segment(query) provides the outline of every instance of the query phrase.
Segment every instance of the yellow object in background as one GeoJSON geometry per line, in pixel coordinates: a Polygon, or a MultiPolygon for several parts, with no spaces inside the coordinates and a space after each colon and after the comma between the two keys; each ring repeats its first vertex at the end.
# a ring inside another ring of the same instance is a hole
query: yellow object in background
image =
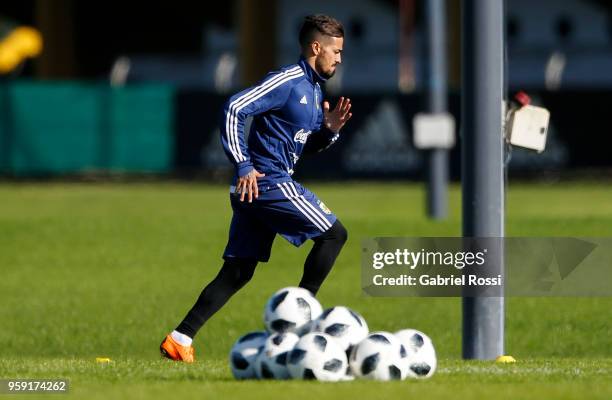
{"type": "Polygon", "coordinates": [[[111,362],[111,360],[110,358],[102,357],[97,357],[96,360],[97,363],[107,363],[111,362]]]}
{"type": "Polygon", "coordinates": [[[41,34],[34,28],[26,26],[20,26],[12,32],[8,39],[12,37],[19,52],[25,57],[35,57],[41,53],[43,43],[41,34]]]}
{"type": "Polygon", "coordinates": [[[502,356],[498,356],[495,361],[497,363],[515,363],[516,361],[517,360],[513,357],[508,355],[500,355],[502,356]]]}
{"type": "Polygon", "coordinates": [[[13,48],[7,44],[3,41],[4,42],[0,42],[0,73],[6,73],[11,71],[17,67],[22,60],[22,56],[13,48]]]}
{"type": "Polygon", "coordinates": [[[43,42],[41,34],[34,28],[26,26],[20,26],[13,30],[4,40],[0,41],[0,74],[8,73],[16,68],[23,61],[27,58],[37,57],[42,52],[43,42]]]}

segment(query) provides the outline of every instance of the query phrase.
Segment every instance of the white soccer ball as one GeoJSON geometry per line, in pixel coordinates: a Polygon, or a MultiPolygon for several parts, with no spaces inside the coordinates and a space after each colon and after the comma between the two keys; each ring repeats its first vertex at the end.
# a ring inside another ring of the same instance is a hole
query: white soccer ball
{"type": "Polygon", "coordinates": [[[231,370],[233,375],[236,379],[251,379],[256,378],[255,366],[255,362],[259,354],[263,348],[268,335],[265,331],[255,331],[247,334],[239,338],[234,344],[231,349],[229,357],[231,370]]]}
{"type": "Polygon", "coordinates": [[[431,377],[435,373],[437,365],[437,359],[435,349],[432,341],[427,335],[420,331],[412,329],[405,329],[394,333],[405,347],[407,354],[406,360],[407,366],[408,377],[422,379],[431,377]]]}
{"type": "Polygon", "coordinates": [[[346,372],[348,363],[345,352],[334,340],[331,336],[323,333],[312,332],[302,337],[290,353],[287,359],[287,367],[291,376],[296,379],[301,379],[327,381],[338,381],[346,379],[346,372]]]}
{"type": "Polygon", "coordinates": [[[266,304],[264,314],[264,323],[267,330],[271,333],[293,332],[298,333],[314,320],[319,317],[322,312],[322,308],[320,304],[310,291],[306,289],[297,287],[287,287],[280,290],[273,294],[266,304]]]}
{"type": "Polygon", "coordinates": [[[263,348],[255,362],[255,369],[257,377],[261,379],[286,379],[290,378],[286,363],[288,354],[292,350],[299,340],[299,336],[289,331],[284,333],[276,333],[269,336],[266,340],[263,348]]]}
{"type": "Polygon", "coordinates": [[[347,353],[349,356],[352,347],[362,341],[369,333],[367,324],[364,318],[356,312],[346,307],[341,306],[337,306],[325,310],[318,319],[316,323],[316,331],[322,332],[328,334],[334,338],[347,353]]]}
{"type": "Polygon", "coordinates": [[[406,378],[407,374],[406,351],[399,339],[389,332],[380,331],[371,333],[353,348],[350,357],[349,362],[352,372],[358,377],[383,381],[394,380],[402,380],[406,378]]]}

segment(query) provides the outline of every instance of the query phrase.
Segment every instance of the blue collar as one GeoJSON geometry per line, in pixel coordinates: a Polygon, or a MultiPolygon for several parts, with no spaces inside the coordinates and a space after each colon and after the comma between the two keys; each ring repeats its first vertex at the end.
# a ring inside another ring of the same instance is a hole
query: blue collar
{"type": "Polygon", "coordinates": [[[321,83],[319,84],[325,83],[327,79],[324,78],[313,69],[306,61],[304,57],[300,57],[298,64],[300,65],[304,72],[304,73],[309,80],[314,84],[315,83],[321,83]]]}

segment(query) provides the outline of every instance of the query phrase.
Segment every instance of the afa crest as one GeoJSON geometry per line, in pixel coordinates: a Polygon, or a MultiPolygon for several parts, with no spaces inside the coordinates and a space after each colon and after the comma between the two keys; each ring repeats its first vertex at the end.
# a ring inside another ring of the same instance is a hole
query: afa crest
{"type": "Polygon", "coordinates": [[[321,201],[319,201],[318,204],[321,210],[326,214],[331,214],[331,210],[321,201]]]}

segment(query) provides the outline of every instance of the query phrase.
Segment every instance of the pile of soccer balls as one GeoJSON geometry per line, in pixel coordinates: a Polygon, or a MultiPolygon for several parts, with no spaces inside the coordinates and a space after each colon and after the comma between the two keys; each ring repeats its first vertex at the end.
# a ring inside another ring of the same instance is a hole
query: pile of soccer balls
{"type": "Polygon", "coordinates": [[[426,334],[416,330],[407,329],[392,333],[380,331],[370,333],[366,322],[362,316],[346,307],[338,306],[323,310],[320,304],[308,290],[294,287],[278,290],[266,303],[264,315],[265,331],[251,332],[239,338],[232,347],[230,354],[230,366],[235,379],[314,379],[324,381],[340,381],[361,378],[380,380],[402,380],[408,378],[428,378],[434,374],[437,360],[433,344],[426,334]]]}

